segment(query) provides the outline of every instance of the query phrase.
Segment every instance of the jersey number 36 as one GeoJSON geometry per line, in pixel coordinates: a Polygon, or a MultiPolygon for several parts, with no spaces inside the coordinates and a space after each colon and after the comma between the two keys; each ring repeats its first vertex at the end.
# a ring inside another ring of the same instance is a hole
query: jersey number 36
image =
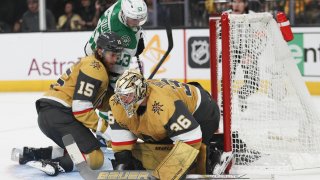
{"type": "Polygon", "coordinates": [[[190,127],[191,123],[192,122],[183,115],[181,115],[177,118],[177,122],[175,122],[170,125],[170,129],[174,131],[178,131],[182,130],[187,129],[190,127]]]}

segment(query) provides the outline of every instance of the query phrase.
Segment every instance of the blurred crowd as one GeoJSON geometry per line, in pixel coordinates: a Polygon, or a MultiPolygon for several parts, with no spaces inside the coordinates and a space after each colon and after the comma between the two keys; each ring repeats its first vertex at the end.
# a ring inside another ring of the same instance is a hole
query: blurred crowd
{"type": "MultiPolygon", "coordinates": [[[[46,10],[45,14],[46,20],[46,25],[47,31],[90,31],[94,29],[100,17],[106,9],[110,7],[117,0],[46,0],[46,10]]],[[[39,31],[39,0],[0,0],[0,32],[35,32],[39,31]]]]}
{"type": "MultiPolygon", "coordinates": [[[[230,0],[145,0],[148,7],[148,20],[144,27],[147,28],[158,28],[164,26],[169,20],[173,27],[208,27],[208,18],[211,16],[218,16],[224,11],[228,10],[231,6],[230,0]]],[[[45,14],[47,31],[90,31],[94,29],[100,17],[106,9],[110,7],[116,0],[46,0],[46,10],[45,14]]],[[[248,8],[255,12],[268,12],[275,14],[279,11],[284,11],[290,19],[293,26],[320,26],[320,0],[248,0],[248,8]]],[[[0,32],[35,32],[39,31],[39,0],[0,0],[0,32]]]]}
{"type": "MultiPolygon", "coordinates": [[[[320,0],[248,0],[248,6],[249,10],[256,12],[269,12],[275,15],[280,11],[284,12],[290,18],[291,25],[296,26],[320,26],[320,0]]],[[[205,0],[205,4],[203,8],[205,12],[209,14],[209,16],[215,16],[228,9],[230,9],[230,3],[228,3],[224,0],[205,0]]],[[[231,1],[233,0],[226,0],[231,1]]]]}

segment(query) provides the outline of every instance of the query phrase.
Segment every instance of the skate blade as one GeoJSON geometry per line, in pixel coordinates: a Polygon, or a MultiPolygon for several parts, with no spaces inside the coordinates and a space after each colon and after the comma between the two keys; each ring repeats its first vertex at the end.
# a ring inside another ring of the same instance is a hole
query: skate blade
{"type": "Polygon", "coordinates": [[[23,155],[23,151],[22,150],[17,148],[13,148],[11,154],[11,159],[12,161],[19,162],[20,157],[23,155]]]}
{"type": "Polygon", "coordinates": [[[27,165],[34,168],[39,170],[45,173],[50,176],[54,176],[58,175],[59,171],[58,169],[48,164],[43,165],[43,163],[39,161],[30,161],[25,164],[27,165]]]}

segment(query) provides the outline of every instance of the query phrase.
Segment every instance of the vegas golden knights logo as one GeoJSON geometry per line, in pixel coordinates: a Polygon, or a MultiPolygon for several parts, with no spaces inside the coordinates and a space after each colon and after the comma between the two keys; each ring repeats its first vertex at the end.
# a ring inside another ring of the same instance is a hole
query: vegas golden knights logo
{"type": "Polygon", "coordinates": [[[153,112],[158,114],[159,116],[161,110],[162,111],[163,111],[162,106],[164,106],[159,103],[161,102],[158,102],[154,101],[154,104],[152,106],[152,110],[153,112]]]}

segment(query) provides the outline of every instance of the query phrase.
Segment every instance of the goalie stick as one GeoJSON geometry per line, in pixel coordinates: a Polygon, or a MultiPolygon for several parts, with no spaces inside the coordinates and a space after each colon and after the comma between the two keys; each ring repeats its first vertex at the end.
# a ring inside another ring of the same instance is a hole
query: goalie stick
{"type": "Polygon", "coordinates": [[[163,56],[160,60],[157,65],[152,72],[148,78],[148,79],[152,79],[153,77],[156,73],[160,67],[167,57],[171,51],[173,47],[172,28],[167,22],[166,25],[166,30],[168,41],[168,46],[167,50],[163,56]]]}
{"type": "MultiPolygon", "coordinates": [[[[156,178],[151,175],[153,171],[142,170],[138,171],[128,170],[124,171],[110,170],[93,170],[89,167],[84,158],[71,134],[67,134],[69,135],[65,135],[62,139],[66,149],[71,158],[78,170],[82,178],[86,180],[107,179],[127,179],[130,177],[136,177],[133,179],[154,179],[156,178]]],[[[246,175],[202,175],[192,174],[186,176],[186,179],[248,179],[250,178],[246,175]]]]}

